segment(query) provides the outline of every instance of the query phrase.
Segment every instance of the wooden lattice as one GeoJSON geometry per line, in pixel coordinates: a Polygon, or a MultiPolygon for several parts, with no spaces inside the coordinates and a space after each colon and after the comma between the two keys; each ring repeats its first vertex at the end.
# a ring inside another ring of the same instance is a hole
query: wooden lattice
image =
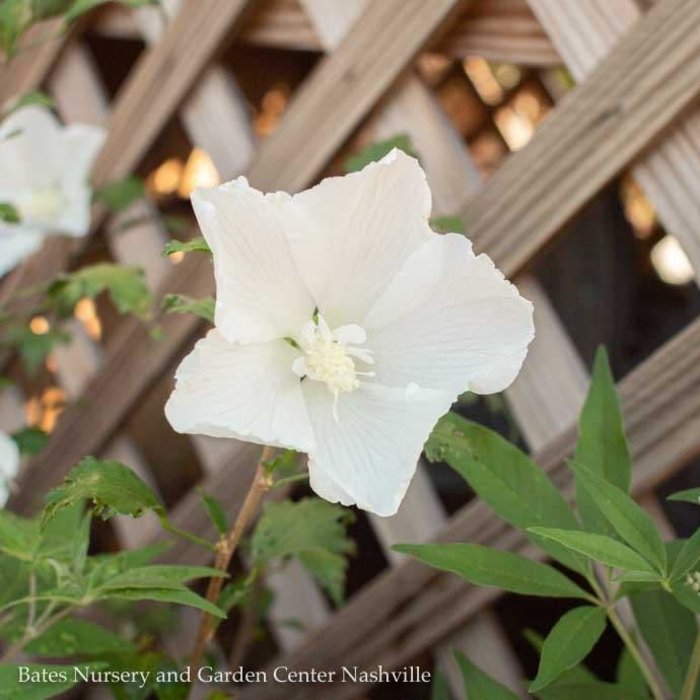
{"type": "MultiPolygon", "coordinates": [[[[575,438],[573,426],[587,386],[586,370],[543,290],[526,269],[534,257],[609,180],[629,167],[667,228],[679,238],[700,277],[700,113],[691,106],[700,91],[700,4],[695,0],[660,0],[650,8],[640,0],[381,0],[259,0],[163,0],[169,24],[157,12],[112,9],[97,15],[89,29],[107,36],[142,39],[148,45],[111,103],[80,34],[43,43],[21,55],[0,78],[0,102],[45,83],[64,120],[108,125],[110,136],[95,169],[96,182],[107,183],[136,169],[166,124],[177,114],[191,143],[208,151],[224,180],[243,172],[258,189],[298,191],[315,181],[359,126],[377,139],[401,132],[409,134],[429,176],[437,214],[463,214],[476,248],[487,252],[535,304],[537,336],[521,375],[506,397],[532,452],[563,490],[571,491],[570,477],[562,467],[575,438]],[[564,63],[580,85],[555,107],[528,145],[510,156],[486,183],[433,92],[412,68],[415,57],[425,48],[453,58],[474,54],[544,69],[564,63]],[[248,107],[230,72],[219,62],[219,51],[235,40],[246,44],[325,52],[326,56],[300,87],[274,134],[259,142],[252,131],[248,107]]],[[[401,511],[394,518],[370,520],[391,565],[340,610],[331,614],[322,595],[299,567],[290,566],[267,581],[277,593],[270,619],[281,656],[274,661],[294,667],[400,666],[427,649],[462,648],[482,666],[515,687],[523,674],[488,605],[498,595],[400,558],[388,548],[396,541],[467,540],[536,555],[521,534],[510,529],[477,501],[449,517],[420,467],[401,511]],[[280,624],[290,617],[305,622],[306,634],[280,624]]],[[[25,512],[86,453],[109,455],[130,464],[151,482],[150,467],[123,429],[131,411],[172,366],[200,329],[197,318],[173,315],[163,319],[164,340],[156,343],[139,320],[121,320],[105,343],[96,345],[76,322],[74,343],[57,354],[57,376],[69,398],[84,398],[65,410],[44,452],[23,470],[13,507],[25,512]]],[[[634,370],[620,383],[635,464],[633,489],[657,520],[664,518],[650,492],[700,451],[700,322],[696,321],[634,370]]],[[[114,260],[143,267],[153,288],[203,297],[214,292],[209,262],[191,255],[175,268],[160,256],[167,235],[155,208],[141,203],[123,216],[145,221],[123,233],[118,219],[106,220],[106,237],[114,260]]],[[[251,479],[256,447],[232,441],[192,438],[206,489],[221,495],[227,507],[236,511],[251,479]]],[[[4,282],[0,297],[68,266],[83,243],[56,241],[4,282]]],[[[245,688],[241,698],[353,698],[365,692],[358,686],[294,688],[269,684],[245,688]]],[[[172,521],[202,535],[214,535],[193,491],[174,505],[172,521]]],[[[160,536],[155,522],[117,521],[123,546],[142,545],[160,536]]],[[[204,552],[181,542],[166,555],[172,561],[202,562],[204,552]]],[[[4,393],[3,416],[21,408],[22,396],[4,393]]],[[[55,27],[36,28],[45,35],[55,27]]]]}

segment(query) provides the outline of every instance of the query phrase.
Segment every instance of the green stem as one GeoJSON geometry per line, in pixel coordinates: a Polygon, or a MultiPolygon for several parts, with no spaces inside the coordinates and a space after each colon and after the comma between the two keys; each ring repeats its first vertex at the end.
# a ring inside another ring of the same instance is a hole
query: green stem
{"type": "Polygon", "coordinates": [[[309,476],[308,472],[303,474],[299,474],[283,478],[275,482],[271,488],[271,489],[275,489],[295,483],[308,480],[309,476]]]}
{"type": "Polygon", "coordinates": [[[689,666],[682,690],[680,695],[679,700],[690,700],[693,696],[697,682],[699,671],[700,673],[700,629],[697,634],[691,657],[689,666]]]}
{"type": "Polygon", "coordinates": [[[622,621],[619,617],[613,605],[610,605],[606,610],[608,618],[638,666],[648,685],[655,700],[664,700],[664,694],[658,682],[622,621]]]}

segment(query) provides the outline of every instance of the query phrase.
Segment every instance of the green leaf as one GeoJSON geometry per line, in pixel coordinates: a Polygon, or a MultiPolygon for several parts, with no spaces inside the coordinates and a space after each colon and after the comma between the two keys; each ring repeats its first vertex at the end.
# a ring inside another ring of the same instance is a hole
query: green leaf
{"type": "Polygon", "coordinates": [[[449,690],[445,678],[439,671],[434,671],[431,686],[431,693],[430,700],[450,700],[449,690]]]}
{"type": "MultiPolygon", "coordinates": [[[[596,677],[583,663],[579,663],[566,670],[559,676],[555,682],[557,685],[562,684],[572,684],[598,680],[596,677]]],[[[536,632],[530,629],[523,630],[523,635],[537,653],[540,655],[543,647],[545,639],[536,632]]]]}
{"type": "Polygon", "coordinates": [[[24,0],[3,0],[0,4],[0,46],[7,57],[13,56],[17,47],[17,43],[31,23],[31,13],[29,8],[24,0]]]}
{"type": "Polygon", "coordinates": [[[537,693],[540,700],[648,700],[648,694],[636,692],[622,685],[598,681],[561,684],[555,683],[537,693]]]}
{"type": "Polygon", "coordinates": [[[156,588],[150,589],[144,588],[105,590],[104,597],[128,600],[152,600],[157,602],[172,603],[196,608],[204,611],[220,619],[225,619],[226,615],[222,610],[205,599],[186,588],[179,589],[175,588],[156,588]]]}
{"type": "Polygon", "coordinates": [[[457,574],[473,584],[498,588],[518,594],[551,597],[591,598],[581,588],[557,570],[549,566],[510,552],[491,549],[480,545],[467,543],[451,543],[447,544],[398,545],[393,548],[397,551],[415,556],[428,565],[457,574]]]}
{"type": "Polygon", "coordinates": [[[352,513],[342,507],[317,498],[305,498],[297,502],[285,501],[267,503],[255,529],[251,542],[251,556],[253,564],[262,565],[274,559],[295,555],[309,572],[338,604],[342,599],[348,554],[354,551],[354,543],[347,536],[346,529],[352,518],[352,513]]]}
{"type": "Polygon", "coordinates": [[[199,493],[206,511],[217,530],[220,535],[225,535],[228,531],[228,523],[224,508],[220,501],[214,497],[200,491],[199,493]]]}
{"type": "Polygon", "coordinates": [[[700,487],[697,487],[677,492],[667,497],[667,500],[688,502],[696,505],[700,505],[700,487]]]}
{"type": "Polygon", "coordinates": [[[167,257],[175,253],[203,252],[211,254],[211,250],[205,239],[201,236],[197,236],[187,241],[172,240],[167,243],[164,248],[163,255],[167,257]]]}
{"type": "MultiPolygon", "coordinates": [[[[93,195],[95,200],[99,201],[109,208],[113,212],[118,212],[126,209],[136,202],[144,198],[146,193],[144,183],[140,178],[133,176],[129,176],[122,180],[111,183],[95,189],[93,195]]],[[[77,1],[76,5],[81,5],[81,0],[77,1]]]]}
{"type": "Polygon", "coordinates": [[[9,203],[0,202],[0,221],[7,223],[19,223],[21,219],[18,211],[15,206],[9,203]]]}
{"type": "Polygon", "coordinates": [[[208,297],[201,299],[194,299],[185,295],[172,293],[165,296],[163,300],[162,308],[165,313],[175,313],[180,314],[191,313],[213,324],[215,311],[215,301],[212,297],[208,297]]]}
{"type": "Polygon", "coordinates": [[[669,578],[675,580],[682,577],[692,569],[695,569],[700,559],[700,529],[697,529],[691,537],[682,541],[683,543],[675,557],[672,566],[669,578]]]}
{"type": "MultiPolygon", "coordinates": [[[[18,99],[14,103],[9,111],[5,116],[27,106],[38,106],[50,109],[55,108],[55,102],[49,95],[39,90],[35,90],[24,94],[18,99]]],[[[2,209],[2,205],[0,205],[0,210],[2,209]]]]}
{"type": "MultiPolygon", "coordinates": [[[[574,460],[625,492],[629,490],[631,471],[631,460],[624,429],[623,418],[618,396],[605,349],[601,346],[596,353],[590,388],[579,421],[579,434],[576,446],[574,460]]],[[[579,484],[577,479],[576,489],[578,509],[585,525],[589,528],[608,534],[609,529],[592,496],[579,484]]]]}
{"type": "Polygon", "coordinates": [[[21,453],[27,455],[33,455],[37,454],[43,450],[47,443],[49,438],[48,434],[36,427],[28,427],[16,432],[12,436],[13,440],[17,443],[21,453]]]}
{"type": "Polygon", "coordinates": [[[676,601],[672,595],[664,591],[652,591],[630,595],[630,599],[638,629],[652,652],[657,665],[674,695],[680,693],[689,663],[698,628],[695,616],[676,601]]]}
{"type": "Polygon", "coordinates": [[[455,657],[461,672],[464,682],[464,686],[469,700],[518,700],[518,697],[512,691],[489,676],[467,659],[468,658],[459,652],[455,652],[455,657]]]}
{"type": "Polygon", "coordinates": [[[34,20],[39,20],[62,15],[70,9],[75,0],[31,0],[32,15],[34,20]]]}
{"type": "Polygon", "coordinates": [[[95,299],[101,293],[106,292],[117,309],[121,314],[131,313],[143,318],[148,317],[152,304],[152,297],[146,283],[144,272],[139,268],[123,266],[111,263],[100,263],[82,268],[75,272],[61,276],[48,287],[47,297],[60,315],[67,316],[71,314],[79,301],[86,297],[95,299]]]}
{"type": "Polygon", "coordinates": [[[78,681],[74,680],[74,666],[69,666],[38,664],[22,664],[21,666],[9,665],[0,665],[0,699],[15,700],[42,700],[58,696],[76,685],[78,681]],[[20,675],[20,669],[27,669],[23,671],[25,676],[20,675]]]}
{"type": "Polygon", "coordinates": [[[529,691],[535,693],[549,685],[563,673],[577,664],[587,656],[602,634],[606,625],[606,616],[604,610],[598,607],[582,606],[567,612],[554,626],[544,643],[537,676],[530,686],[529,691]]]}
{"type": "Polygon", "coordinates": [[[69,657],[84,657],[93,658],[110,654],[135,653],[138,648],[127,640],[121,638],[109,630],[88,621],[76,618],[60,620],[45,632],[31,641],[26,647],[27,652],[41,656],[54,658],[69,657]]]}
{"type": "Polygon", "coordinates": [[[632,549],[618,541],[604,535],[582,531],[535,527],[528,530],[543,537],[557,542],[564,546],[589,558],[603,563],[609,566],[626,570],[656,572],[647,560],[632,549]]]}
{"type": "MultiPolygon", "coordinates": [[[[105,4],[111,0],[76,0],[68,13],[64,16],[67,23],[71,23],[95,8],[105,4]]],[[[135,8],[160,4],[160,0],[118,0],[119,3],[129,8],[135,8]]]]}
{"type": "Polygon", "coordinates": [[[62,330],[50,328],[47,332],[38,334],[33,332],[28,325],[23,324],[9,328],[5,335],[4,344],[17,349],[29,373],[34,374],[44,363],[49,354],[59,345],[68,343],[71,338],[70,334],[62,330]]]}
{"type": "Polygon", "coordinates": [[[585,490],[593,500],[598,508],[622,539],[643,556],[661,573],[665,574],[667,562],[666,549],[651,517],[618,487],[610,483],[603,477],[584,466],[575,462],[569,462],[577,477],[577,488],[585,490]]]}
{"type": "Polygon", "coordinates": [[[38,522],[18,516],[5,509],[0,509],[0,551],[12,557],[26,561],[32,561],[35,552],[39,545],[40,538],[38,522]]]}
{"type": "Polygon", "coordinates": [[[622,686],[642,696],[648,695],[648,689],[646,681],[643,676],[637,663],[627,648],[623,647],[620,654],[617,667],[617,682],[622,686]]]}
{"type": "Polygon", "coordinates": [[[458,216],[441,216],[431,218],[430,225],[433,230],[439,233],[455,233],[466,234],[466,226],[464,220],[458,216]]]}
{"type": "Polygon", "coordinates": [[[676,600],[682,605],[696,614],[700,616],[700,577],[696,572],[687,574],[686,578],[672,582],[671,587],[672,592],[676,600]]]}
{"type": "MultiPolygon", "coordinates": [[[[569,505],[542,469],[520,450],[495,432],[452,413],[448,413],[439,420],[425,447],[429,460],[446,462],[464,478],[479,496],[504,520],[513,526],[524,531],[535,526],[542,526],[566,529],[578,529],[579,525],[569,505]]],[[[546,552],[574,570],[585,573],[589,567],[584,559],[550,540],[535,535],[532,540],[546,552]]]]}
{"type": "Polygon", "coordinates": [[[399,134],[389,139],[379,142],[374,143],[347,159],[344,165],[345,171],[349,173],[361,170],[367,165],[380,160],[387,155],[395,148],[400,150],[411,156],[416,156],[409,137],[407,134],[399,134]]]}
{"type": "Polygon", "coordinates": [[[175,565],[150,565],[126,570],[102,582],[98,589],[100,592],[127,588],[132,589],[143,588],[147,589],[158,588],[183,588],[185,583],[198,578],[227,577],[227,573],[211,567],[175,565]]]}
{"type": "Polygon", "coordinates": [[[93,457],[85,457],[66,477],[62,485],[50,491],[46,497],[46,503],[42,517],[42,529],[61,510],[83,499],[91,502],[94,513],[106,519],[116,514],[139,517],[151,509],[159,514],[164,512],[163,506],[148,485],[144,482],[131,470],[119,462],[99,460],[93,457]]]}

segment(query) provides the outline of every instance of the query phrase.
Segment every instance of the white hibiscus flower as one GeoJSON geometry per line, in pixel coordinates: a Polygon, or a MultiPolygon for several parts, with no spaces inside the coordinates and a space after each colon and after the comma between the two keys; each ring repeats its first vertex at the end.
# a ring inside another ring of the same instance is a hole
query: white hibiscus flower
{"type": "Polygon", "coordinates": [[[9,485],[16,475],[18,471],[20,462],[20,455],[18,447],[14,440],[6,434],[0,431],[0,508],[4,506],[9,497],[9,485]]]}
{"type": "Polygon", "coordinates": [[[517,375],[533,333],[532,308],[484,255],[474,256],[469,240],[458,234],[437,235],[428,226],[432,198],[419,162],[396,150],[358,173],[324,180],[316,187],[296,195],[259,193],[242,178],[215,188],[196,190],[192,199],[199,224],[213,252],[217,292],[215,326],[178,368],[176,387],[165,410],[176,431],[240,439],[309,452],[310,485],[323,498],[388,516],[396,512],[412,477],[424,443],[437,420],[465,389],[487,394],[505,389],[517,375]]]}
{"type": "Polygon", "coordinates": [[[12,205],[19,213],[20,223],[0,222],[0,277],[39,248],[47,235],[58,234],[80,237],[88,234],[90,223],[91,193],[88,178],[91,167],[104,141],[106,131],[93,126],[73,124],[68,126],[61,125],[49,109],[36,106],[28,106],[11,113],[0,126],[0,203],[12,205]]]}

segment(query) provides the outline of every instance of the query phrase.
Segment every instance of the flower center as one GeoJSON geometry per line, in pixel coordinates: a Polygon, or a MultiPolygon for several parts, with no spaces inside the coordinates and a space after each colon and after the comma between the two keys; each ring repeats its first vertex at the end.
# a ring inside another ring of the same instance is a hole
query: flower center
{"type": "Polygon", "coordinates": [[[366,341],[366,333],[363,328],[356,324],[345,325],[332,330],[318,313],[315,319],[307,322],[302,329],[299,340],[294,341],[303,354],[294,361],[292,369],[299,377],[324,382],[329,390],[334,396],[334,414],[337,418],[336,408],[339,394],[352,392],[360,386],[359,376],[373,376],[372,372],[357,371],[356,360],[372,365],[373,361],[371,350],[361,347],[366,341]]]}
{"type": "Polygon", "coordinates": [[[19,205],[21,219],[31,222],[50,223],[56,220],[64,204],[64,199],[60,190],[54,186],[38,188],[31,191],[19,205]]]}

